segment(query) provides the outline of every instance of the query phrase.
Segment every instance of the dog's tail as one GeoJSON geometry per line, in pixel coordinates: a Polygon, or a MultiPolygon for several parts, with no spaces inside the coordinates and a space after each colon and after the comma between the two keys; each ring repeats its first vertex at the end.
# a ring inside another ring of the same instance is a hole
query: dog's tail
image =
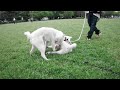
{"type": "Polygon", "coordinates": [[[27,39],[30,40],[31,36],[30,32],[28,31],[23,33],[25,34],[23,35],[26,35],[27,39]]]}

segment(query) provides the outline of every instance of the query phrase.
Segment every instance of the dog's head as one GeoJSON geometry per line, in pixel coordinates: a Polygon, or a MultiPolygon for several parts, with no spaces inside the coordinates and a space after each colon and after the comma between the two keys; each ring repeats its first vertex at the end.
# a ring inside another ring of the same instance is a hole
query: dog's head
{"type": "MultiPolygon", "coordinates": [[[[69,44],[73,44],[71,42],[71,38],[73,37],[69,36],[66,36],[65,34],[63,41],[67,42],[69,44]]],[[[60,50],[61,47],[62,46],[56,43],[55,48],[57,49],[55,50],[60,50]]]]}
{"type": "Polygon", "coordinates": [[[71,38],[73,37],[69,36],[65,36],[64,39],[64,41],[68,43],[69,44],[71,44],[71,38]]]}

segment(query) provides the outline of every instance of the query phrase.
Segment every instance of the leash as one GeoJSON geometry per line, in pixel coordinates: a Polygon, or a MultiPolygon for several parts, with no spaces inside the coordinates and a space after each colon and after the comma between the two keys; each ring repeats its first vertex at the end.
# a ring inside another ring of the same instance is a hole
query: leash
{"type": "Polygon", "coordinates": [[[79,38],[74,41],[70,41],[72,42],[75,42],[79,40],[80,40],[82,34],[84,29],[86,17],[86,13],[85,11],[85,16],[84,21],[81,32],[79,36],[79,38]]]}

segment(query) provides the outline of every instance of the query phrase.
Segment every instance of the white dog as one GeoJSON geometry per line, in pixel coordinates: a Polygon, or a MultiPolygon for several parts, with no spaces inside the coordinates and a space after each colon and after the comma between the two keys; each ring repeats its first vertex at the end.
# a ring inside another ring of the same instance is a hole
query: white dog
{"type": "Polygon", "coordinates": [[[61,49],[60,50],[51,52],[47,52],[47,54],[65,54],[73,51],[71,50],[75,48],[76,48],[77,44],[75,43],[72,44],[70,40],[71,40],[72,37],[68,36],[65,36],[65,38],[61,45],[62,46],[56,46],[57,49],[61,49]]]}
{"type": "Polygon", "coordinates": [[[45,55],[46,47],[46,45],[49,41],[51,43],[53,51],[55,51],[55,47],[57,47],[54,45],[61,45],[61,43],[62,43],[64,39],[64,35],[63,32],[60,31],[56,29],[48,27],[44,27],[40,28],[35,31],[31,33],[28,31],[29,32],[24,32],[24,36],[25,34],[32,45],[32,47],[30,51],[30,56],[36,47],[41,53],[41,56],[46,60],[48,60],[45,55]]]}

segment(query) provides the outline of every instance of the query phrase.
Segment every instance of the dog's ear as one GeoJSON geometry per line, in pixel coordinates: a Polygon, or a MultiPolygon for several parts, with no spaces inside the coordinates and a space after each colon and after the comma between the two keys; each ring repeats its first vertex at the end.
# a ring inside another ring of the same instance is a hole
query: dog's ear
{"type": "Polygon", "coordinates": [[[66,37],[64,37],[64,41],[66,41],[66,37]]]}

